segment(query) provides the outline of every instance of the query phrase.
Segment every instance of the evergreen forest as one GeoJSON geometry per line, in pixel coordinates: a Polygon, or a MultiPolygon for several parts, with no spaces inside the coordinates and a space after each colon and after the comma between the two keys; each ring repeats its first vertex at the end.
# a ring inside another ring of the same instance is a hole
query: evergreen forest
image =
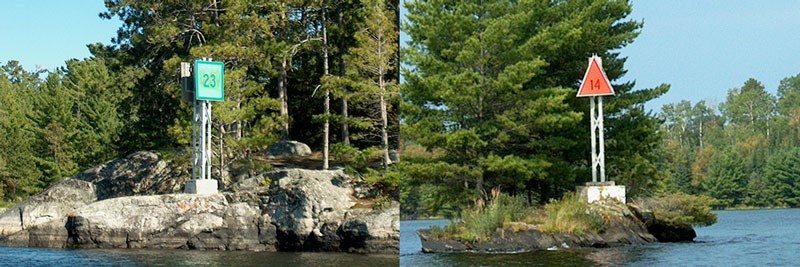
{"type": "Polygon", "coordinates": [[[214,103],[212,124],[213,162],[212,178],[235,165],[250,166],[252,156],[265,150],[271,144],[281,140],[296,140],[307,144],[316,152],[321,152],[324,169],[346,162],[349,171],[369,176],[368,182],[388,192],[396,191],[399,180],[389,165],[389,150],[397,147],[399,142],[398,34],[399,2],[390,0],[229,0],[186,1],[168,0],[107,0],[99,19],[120,20],[121,26],[108,44],[87,44],[91,57],[68,60],[63,67],[52,70],[26,70],[14,59],[5,63],[0,70],[0,158],[0,197],[5,205],[16,202],[64,178],[101,163],[139,150],[172,151],[190,151],[192,104],[181,102],[180,63],[206,57],[225,64],[225,100],[214,103]],[[362,161],[374,155],[382,162],[368,168],[362,161]]]}
{"type": "Polygon", "coordinates": [[[645,27],[644,22],[627,18],[633,9],[630,1],[590,0],[537,1],[406,1],[407,16],[401,27],[411,38],[402,52],[403,63],[401,93],[401,149],[404,160],[398,165],[401,175],[401,211],[404,218],[459,217],[467,209],[493,199],[490,192],[498,191],[525,200],[529,206],[545,205],[591,180],[589,160],[590,154],[589,99],[575,97],[590,56],[596,54],[603,59],[603,67],[615,90],[616,96],[604,98],[606,177],[627,187],[629,199],[683,193],[714,198],[710,203],[719,208],[774,207],[800,207],[800,131],[800,75],[781,80],[776,96],[770,94],[759,81],[750,78],[739,87],[730,89],[723,103],[683,102],[663,105],[660,111],[647,111],[644,104],[666,93],[671,85],[663,84],[654,88],[638,88],[632,78],[626,77],[625,58],[619,51],[633,42],[645,27]]]}

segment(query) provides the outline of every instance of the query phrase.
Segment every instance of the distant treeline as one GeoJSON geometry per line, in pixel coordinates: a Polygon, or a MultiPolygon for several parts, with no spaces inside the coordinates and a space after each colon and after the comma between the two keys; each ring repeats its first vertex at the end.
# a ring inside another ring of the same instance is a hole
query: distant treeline
{"type": "Polygon", "coordinates": [[[325,136],[329,138],[332,152],[377,147],[383,150],[396,145],[399,128],[397,76],[398,2],[378,0],[299,1],[291,0],[173,1],[139,0],[106,0],[107,11],[100,14],[103,19],[120,19],[123,23],[110,45],[90,44],[91,58],[67,61],[66,66],[52,71],[26,71],[15,61],[9,61],[0,71],[0,201],[16,201],[76,172],[113,158],[138,150],[162,150],[188,146],[191,138],[191,104],[180,102],[179,64],[204,57],[225,63],[225,102],[214,102],[213,117],[214,169],[225,168],[281,139],[297,140],[308,144],[317,152],[328,146],[325,136]]]}
{"type": "Polygon", "coordinates": [[[664,105],[659,115],[664,121],[661,130],[664,136],[661,146],[664,156],[661,162],[667,175],[663,181],[664,190],[708,195],[720,200],[720,206],[800,207],[800,74],[782,80],[777,90],[777,96],[772,96],[758,80],[748,79],[741,87],[730,89],[724,102],[715,107],[701,101],[693,104],[688,101],[664,105]]]}

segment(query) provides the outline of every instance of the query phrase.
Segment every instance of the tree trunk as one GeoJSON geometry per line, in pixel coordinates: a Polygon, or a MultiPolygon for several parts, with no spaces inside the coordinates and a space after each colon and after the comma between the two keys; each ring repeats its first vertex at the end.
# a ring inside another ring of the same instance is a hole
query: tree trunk
{"type": "Polygon", "coordinates": [[[481,175],[477,177],[476,182],[475,188],[480,199],[486,200],[486,196],[485,191],[483,186],[484,182],[484,177],[481,175]]]}
{"type": "MultiPolygon", "coordinates": [[[[330,94],[329,90],[327,86],[325,86],[325,93],[324,108],[325,120],[323,128],[323,170],[327,170],[329,167],[329,141],[330,129],[329,125],[330,103],[330,94]]],[[[323,77],[329,75],[328,52],[328,42],[326,22],[326,14],[324,6],[321,11],[322,15],[322,21],[323,43],[323,66],[324,68],[323,77]]]]}
{"type": "MultiPolygon", "coordinates": [[[[235,134],[235,139],[237,142],[241,140],[243,131],[242,128],[242,122],[239,118],[233,122],[233,126],[234,128],[233,130],[235,134]]],[[[242,84],[243,85],[239,87],[240,92],[238,96],[237,95],[236,109],[237,111],[241,110],[242,106],[242,96],[244,93],[244,83],[245,85],[247,80],[243,79],[242,84]]]]}
{"type": "Polygon", "coordinates": [[[702,148],[703,148],[703,126],[704,122],[701,116],[701,121],[699,127],[699,147],[702,148]]]}
{"type": "MultiPolygon", "coordinates": [[[[386,86],[385,82],[384,77],[387,71],[384,67],[383,63],[379,62],[379,67],[378,84],[381,90],[380,97],[381,121],[382,148],[383,152],[383,165],[384,169],[388,169],[388,166],[392,163],[389,156],[388,141],[388,132],[387,134],[388,124],[387,107],[385,99],[386,93],[386,86]]],[[[383,45],[383,32],[379,30],[378,37],[378,54],[382,56],[384,52],[383,45]]]]}
{"type": "MultiPolygon", "coordinates": [[[[349,135],[348,112],[348,101],[346,96],[341,98],[341,114],[342,118],[341,133],[341,139],[344,144],[349,145],[350,143],[349,135]]],[[[339,76],[343,78],[346,73],[346,67],[344,57],[346,53],[346,47],[345,40],[344,36],[340,36],[338,44],[339,55],[339,76]]],[[[337,23],[340,29],[343,29],[343,22],[342,1],[338,1],[337,10],[337,23]]]]}
{"type": "MultiPolygon", "coordinates": [[[[385,102],[385,89],[383,89],[383,93],[380,96],[380,101],[382,122],[381,129],[382,139],[383,161],[383,165],[384,169],[388,169],[388,166],[392,163],[389,155],[388,140],[388,135],[387,131],[388,125],[387,106],[385,102]]],[[[383,83],[383,78],[381,77],[379,82],[383,83]]]]}
{"type": "Polygon", "coordinates": [[[226,131],[224,125],[221,121],[219,124],[219,155],[218,155],[220,163],[219,168],[218,166],[219,172],[219,179],[223,179],[223,171],[225,164],[224,142],[224,137],[226,133],[226,131]]]}
{"type": "Polygon", "coordinates": [[[342,142],[346,145],[350,145],[349,130],[349,125],[347,121],[348,117],[348,102],[346,96],[341,99],[342,108],[341,106],[342,123],[341,132],[342,137],[342,142]]]}
{"type": "Polygon", "coordinates": [[[288,104],[286,88],[287,72],[287,59],[285,55],[281,62],[280,76],[278,84],[279,88],[279,97],[281,104],[280,108],[281,126],[281,140],[289,140],[289,127],[288,104]]]}

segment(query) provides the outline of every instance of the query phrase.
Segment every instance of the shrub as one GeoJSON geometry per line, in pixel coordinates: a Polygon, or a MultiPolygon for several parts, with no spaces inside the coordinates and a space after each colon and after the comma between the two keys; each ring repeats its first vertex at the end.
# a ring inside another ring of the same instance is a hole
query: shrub
{"type": "Polygon", "coordinates": [[[588,232],[598,233],[603,226],[603,218],[598,214],[590,210],[588,205],[580,196],[573,193],[566,193],[562,199],[550,202],[545,207],[546,218],[541,228],[542,231],[548,233],[566,233],[580,235],[588,232]]]}
{"type": "Polygon", "coordinates": [[[498,228],[502,228],[505,224],[521,220],[534,211],[526,206],[526,200],[521,197],[514,197],[500,192],[496,189],[492,191],[492,199],[488,206],[481,200],[476,201],[475,206],[470,209],[462,210],[461,223],[452,223],[445,227],[444,232],[447,236],[459,239],[465,241],[487,241],[498,228]]]}
{"type": "Polygon", "coordinates": [[[716,199],[706,196],[700,196],[681,193],[675,193],[673,194],[663,195],[641,201],[643,207],[652,210],[657,219],[673,224],[686,224],[696,226],[708,226],[717,222],[717,215],[711,212],[711,207],[717,203],[716,199]]]}
{"type": "Polygon", "coordinates": [[[237,174],[245,173],[250,172],[264,172],[272,170],[273,166],[266,162],[261,161],[257,159],[248,157],[244,157],[242,158],[238,158],[231,162],[230,168],[232,173],[237,174]]]}
{"type": "Polygon", "coordinates": [[[345,163],[352,161],[359,153],[358,148],[342,143],[335,143],[330,146],[330,153],[337,161],[345,163]]]}
{"type": "Polygon", "coordinates": [[[365,181],[372,186],[381,190],[383,194],[387,195],[391,194],[399,189],[401,174],[398,172],[391,169],[385,172],[381,172],[369,169],[364,175],[365,181]]]}
{"type": "Polygon", "coordinates": [[[352,175],[367,173],[370,169],[370,163],[377,160],[381,151],[378,148],[371,147],[360,150],[355,147],[341,143],[336,143],[331,146],[331,154],[336,161],[345,164],[345,172],[352,175]]]}

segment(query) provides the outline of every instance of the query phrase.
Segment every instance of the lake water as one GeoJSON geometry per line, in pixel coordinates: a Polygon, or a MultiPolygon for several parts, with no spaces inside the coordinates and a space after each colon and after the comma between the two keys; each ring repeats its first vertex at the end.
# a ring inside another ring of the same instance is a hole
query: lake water
{"type": "Polygon", "coordinates": [[[398,255],[368,255],[337,253],[308,253],[268,252],[224,251],[154,250],[98,249],[84,249],[80,250],[64,249],[22,248],[0,247],[0,266],[149,266],[344,266],[351,267],[398,266],[398,255]]]}
{"type": "Polygon", "coordinates": [[[433,225],[444,226],[447,220],[427,221],[401,221],[401,229],[400,266],[407,266],[642,266],[787,266],[800,266],[800,209],[778,209],[776,210],[726,211],[717,211],[719,222],[712,226],[696,229],[698,237],[691,243],[654,243],[644,245],[602,249],[580,249],[553,251],[544,251],[507,255],[453,254],[421,254],[421,244],[415,230],[433,225]]]}

